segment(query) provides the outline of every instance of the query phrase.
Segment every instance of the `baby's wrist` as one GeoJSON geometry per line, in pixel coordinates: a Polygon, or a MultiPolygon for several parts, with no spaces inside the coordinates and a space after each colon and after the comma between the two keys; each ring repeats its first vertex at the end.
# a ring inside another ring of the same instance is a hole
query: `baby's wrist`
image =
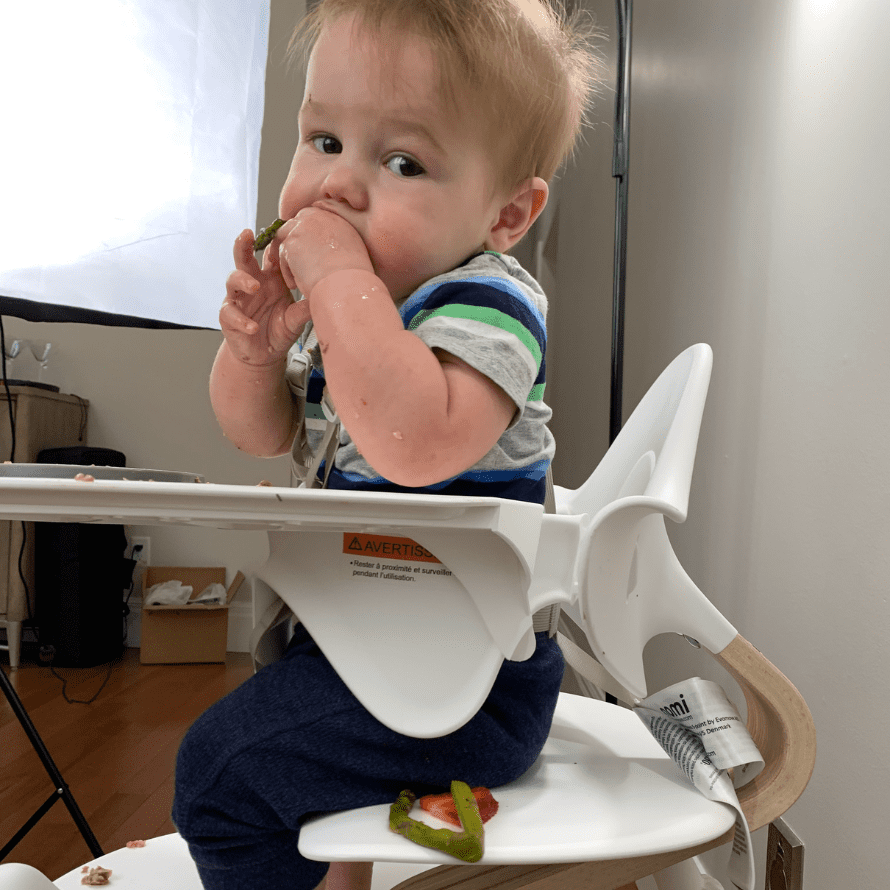
{"type": "Polygon", "coordinates": [[[270,377],[283,376],[287,365],[288,351],[280,352],[268,352],[260,358],[248,352],[239,350],[234,343],[225,338],[224,343],[231,363],[235,368],[239,368],[254,375],[266,375],[270,377]]]}
{"type": "Polygon", "coordinates": [[[339,269],[329,273],[320,279],[312,288],[311,299],[319,302],[327,296],[335,296],[342,299],[354,296],[367,299],[376,294],[389,297],[386,287],[378,276],[371,270],[357,268],[355,269],[339,269]]]}

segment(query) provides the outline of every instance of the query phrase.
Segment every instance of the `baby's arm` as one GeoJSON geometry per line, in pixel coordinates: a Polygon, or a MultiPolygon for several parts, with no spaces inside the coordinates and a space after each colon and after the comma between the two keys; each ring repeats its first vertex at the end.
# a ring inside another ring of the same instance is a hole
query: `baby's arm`
{"type": "Polygon", "coordinates": [[[268,249],[261,269],[253,253],[253,234],[247,229],[235,241],[234,254],[236,269],[227,280],[227,295],[220,312],[220,322],[225,338],[219,350],[211,373],[210,386],[211,403],[225,435],[244,451],[259,456],[274,456],[287,453],[295,432],[294,404],[284,376],[288,351],[299,335],[308,317],[308,307],[305,302],[295,303],[282,277],[277,260],[277,248],[268,249]]]}
{"type": "Polygon", "coordinates": [[[313,292],[313,321],[325,356],[326,380],[340,417],[363,456],[380,475],[402,486],[419,487],[434,484],[462,473],[489,452],[509,424],[517,408],[508,395],[490,379],[461,360],[441,350],[432,350],[412,332],[406,331],[387,291],[373,273],[340,272],[323,279],[313,292]]]}
{"type": "Polygon", "coordinates": [[[430,485],[459,474],[478,461],[494,446],[517,410],[511,398],[491,380],[461,360],[441,350],[433,351],[412,332],[406,331],[389,292],[368,264],[349,265],[352,237],[362,244],[356,233],[338,216],[313,207],[298,215],[299,224],[283,230],[282,269],[286,282],[311,295],[312,317],[324,359],[326,381],[339,416],[363,456],[379,474],[398,484],[411,487],[430,485]],[[325,266],[318,266],[314,257],[322,257],[325,266]]]}

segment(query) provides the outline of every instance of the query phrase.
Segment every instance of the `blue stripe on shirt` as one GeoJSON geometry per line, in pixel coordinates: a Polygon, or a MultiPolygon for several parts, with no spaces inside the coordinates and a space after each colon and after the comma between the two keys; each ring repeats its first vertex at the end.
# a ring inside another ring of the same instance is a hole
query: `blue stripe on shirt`
{"type": "Polygon", "coordinates": [[[487,276],[476,276],[464,280],[442,283],[423,288],[402,305],[400,312],[406,330],[420,311],[429,311],[448,304],[461,304],[490,307],[516,319],[531,333],[543,352],[546,342],[546,327],[544,317],[523,292],[508,280],[487,276]]]}
{"type": "MultiPolygon", "coordinates": [[[[506,478],[488,481],[474,476],[485,477],[484,473],[463,474],[459,477],[431,486],[419,488],[400,486],[383,479],[377,482],[352,474],[344,474],[335,467],[330,474],[327,485],[328,489],[345,490],[369,490],[379,492],[402,492],[406,493],[482,497],[494,497],[543,504],[545,499],[546,487],[545,472],[538,478],[506,474],[506,478]]],[[[500,476],[504,471],[495,471],[491,476],[500,476]]]]}

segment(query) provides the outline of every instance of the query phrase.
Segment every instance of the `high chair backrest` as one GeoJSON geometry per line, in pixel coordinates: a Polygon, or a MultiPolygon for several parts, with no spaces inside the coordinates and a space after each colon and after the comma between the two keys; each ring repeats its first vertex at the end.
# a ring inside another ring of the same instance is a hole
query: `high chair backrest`
{"type": "Polygon", "coordinates": [[[586,482],[574,492],[557,486],[557,512],[595,515],[612,503],[628,497],[644,495],[657,502],[672,519],[682,522],[686,517],[689,489],[697,447],[699,431],[709,385],[713,354],[707,344],[698,344],[687,349],[673,360],[650,387],[586,482]]]}
{"type": "Polygon", "coordinates": [[[598,660],[637,699],[647,695],[642,656],[646,643],[658,633],[673,632],[686,635],[709,651],[739,684],[748,706],[747,726],[766,763],[763,770],[737,793],[752,831],[784,813],[805,789],[815,764],[816,742],[812,717],[800,693],[780,671],[738,633],[693,583],[675,556],[665,528],[665,517],[681,523],[686,518],[690,483],[713,356],[707,344],[697,344],[678,356],[653,384],[589,479],[575,492],[556,487],[557,510],[560,514],[589,516],[582,530],[575,581],[579,594],[567,605],[584,631],[598,660]]]}
{"type": "Polygon", "coordinates": [[[711,347],[701,343],[681,353],[652,385],[588,480],[576,492],[556,487],[557,512],[589,516],[581,540],[577,601],[569,606],[585,632],[598,659],[638,699],[647,695],[641,654],[648,640],[657,634],[672,631],[694,637],[713,652],[719,652],[735,638],[736,631],[693,584],[677,561],[666,532],[664,517],[680,522],[686,519],[691,478],[712,363],[711,347]]]}

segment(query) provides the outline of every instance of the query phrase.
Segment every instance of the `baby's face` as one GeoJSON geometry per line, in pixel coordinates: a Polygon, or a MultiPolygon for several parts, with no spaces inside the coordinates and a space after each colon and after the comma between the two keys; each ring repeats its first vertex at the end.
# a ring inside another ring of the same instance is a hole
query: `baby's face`
{"type": "Polygon", "coordinates": [[[480,123],[472,107],[454,113],[442,99],[435,61],[425,41],[403,35],[393,36],[394,45],[381,55],[376,37],[353,26],[353,17],[341,17],[325,26],[313,50],[309,64],[303,105],[299,113],[300,139],[280,200],[280,217],[290,219],[302,208],[315,205],[337,214],[353,226],[365,244],[377,275],[384,281],[394,299],[404,298],[427,279],[453,268],[484,247],[490,229],[498,222],[505,195],[497,187],[493,160],[485,146],[480,123]]]}

